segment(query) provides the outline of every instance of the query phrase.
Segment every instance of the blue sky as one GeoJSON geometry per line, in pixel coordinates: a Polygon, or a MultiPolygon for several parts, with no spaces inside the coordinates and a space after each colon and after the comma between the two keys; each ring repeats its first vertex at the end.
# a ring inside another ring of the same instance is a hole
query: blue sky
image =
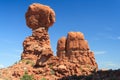
{"type": "Polygon", "coordinates": [[[49,31],[51,41],[51,45],[55,55],[56,49],[57,41],[60,37],[65,36],[66,36],[68,32],[73,31],[79,31],[83,33],[84,33],[86,41],[87,40],[92,51],[94,51],[96,60],[99,66],[99,68],[116,69],[120,68],[120,18],[120,0],[0,0],[0,67],[6,67],[11,65],[20,60],[20,56],[22,52],[22,48],[23,50],[22,44],[26,37],[31,35],[31,30],[26,26],[25,19],[25,12],[26,12],[29,5],[33,3],[39,3],[51,6],[55,11],[56,13],[56,20],[55,24],[49,29],[49,31]]]}

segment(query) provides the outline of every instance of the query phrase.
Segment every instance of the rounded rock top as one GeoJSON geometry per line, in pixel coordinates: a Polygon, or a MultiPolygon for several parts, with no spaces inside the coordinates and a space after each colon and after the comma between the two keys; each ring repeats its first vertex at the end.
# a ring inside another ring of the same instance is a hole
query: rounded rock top
{"type": "Polygon", "coordinates": [[[37,3],[32,3],[34,4],[30,5],[25,15],[26,19],[26,23],[28,27],[34,30],[35,29],[42,27],[48,28],[54,24],[55,20],[55,12],[52,10],[54,9],[52,9],[48,6],[37,3]]]}
{"type": "Polygon", "coordinates": [[[84,40],[84,34],[81,32],[69,32],[67,36],[69,40],[70,39],[74,39],[73,40],[75,39],[84,40]]]}

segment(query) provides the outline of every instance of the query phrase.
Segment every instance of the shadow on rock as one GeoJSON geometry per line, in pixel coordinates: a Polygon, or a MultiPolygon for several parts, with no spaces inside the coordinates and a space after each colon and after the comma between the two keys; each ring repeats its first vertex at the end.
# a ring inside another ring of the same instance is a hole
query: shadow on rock
{"type": "Polygon", "coordinates": [[[64,77],[60,79],[57,80],[120,80],[120,69],[117,70],[100,70],[90,75],[84,76],[86,75],[78,76],[76,75],[64,77]]]}

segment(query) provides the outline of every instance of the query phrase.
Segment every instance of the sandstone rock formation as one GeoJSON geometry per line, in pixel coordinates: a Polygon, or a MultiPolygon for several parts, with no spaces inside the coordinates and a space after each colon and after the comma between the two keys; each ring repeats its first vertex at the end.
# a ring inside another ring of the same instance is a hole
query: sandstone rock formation
{"type": "Polygon", "coordinates": [[[60,59],[64,59],[66,55],[65,52],[66,54],[66,37],[63,37],[59,39],[57,43],[57,55],[60,59]]]}
{"type": "MultiPolygon", "coordinates": [[[[69,75],[69,76],[74,74],[79,75],[83,74],[86,75],[90,74],[90,72],[98,69],[97,63],[96,63],[93,52],[91,51],[90,50],[90,49],[87,42],[84,38],[84,37],[83,33],[79,32],[69,32],[66,39],[66,37],[63,37],[58,40],[57,47],[57,55],[60,61],[59,65],[63,67],[64,65],[64,69],[63,70],[67,72],[63,72],[61,73],[65,75],[63,76],[68,75],[69,75]],[[63,64],[60,64],[61,63],[63,64]]],[[[62,71],[61,69],[60,71],[62,71]]]]}
{"type": "Polygon", "coordinates": [[[53,24],[55,21],[55,14],[53,10],[48,6],[43,5],[41,4],[35,3],[31,5],[30,5],[27,12],[26,13],[26,22],[28,26],[29,27],[33,29],[38,29],[36,28],[43,27],[48,28],[53,25],[53,24]]]}
{"type": "MultiPolygon", "coordinates": [[[[39,4],[33,4],[31,5],[30,5],[28,10],[26,14],[26,20],[28,27],[30,27],[32,30],[32,36],[28,37],[23,43],[24,50],[22,55],[22,59],[30,59],[34,61],[36,66],[43,69],[43,70],[47,68],[53,71],[56,76],[58,77],[62,77],[77,74],[75,75],[79,75],[83,74],[86,75],[91,73],[91,71],[96,70],[98,69],[97,64],[95,60],[93,52],[90,51],[87,41],[84,39],[84,35],[80,32],[69,32],[66,39],[66,37],[63,37],[58,40],[57,49],[57,56],[53,56],[53,53],[51,49],[49,36],[47,30],[48,32],[48,28],[55,22],[55,15],[54,11],[47,6],[46,6],[39,4]],[[81,68],[82,70],[79,69],[81,68]],[[50,67],[51,66],[53,67],[50,67]],[[83,72],[85,73],[82,73],[83,72]]],[[[48,73],[50,73],[49,70],[48,73]]]]}
{"type": "MultiPolygon", "coordinates": [[[[44,62],[52,56],[53,56],[53,53],[51,49],[49,36],[48,32],[48,28],[53,25],[53,24],[55,21],[55,14],[53,10],[49,7],[41,4],[33,3],[35,4],[30,5],[27,12],[26,13],[26,22],[28,26],[28,27],[32,29],[32,36],[27,37],[23,43],[23,46],[24,50],[21,58],[24,59],[30,59],[35,61],[35,62],[39,60],[39,61],[42,66],[43,61],[44,62]]],[[[37,63],[38,65],[38,62],[37,63]]]]}
{"type": "MultiPolygon", "coordinates": [[[[98,70],[98,67],[94,57],[94,54],[90,49],[87,42],[84,38],[84,37],[83,33],[79,32],[69,32],[67,36],[68,37],[63,37],[58,40],[57,47],[57,56],[54,56],[50,45],[50,41],[48,31],[49,27],[52,26],[55,21],[55,14],[53,10],[49,7],[41,4],[33,3],[35,4],[30,5],[27,12],[26,13],[26,22],[28,26],[28,27],[32,29],[32,35],[26,38],[23,43],[23,52],[21,56],[21,60],[19,62],[12,66],[7,69],[2,70],[2,74],[6,73],[8,77],[10,77],[11,80],[18,80],[23,76],[25,71],[27,71],[29,75],[34,75],[35,80],[39,80],[43,78],[44,77],[48,80],[58,80],[63,77],[71,76],[76,75],[78,76],[83,75],[88,75],[92,73],[94,70],[94,72],[98,70]],[[6,70],[8,70],[7,74],[6,71],[6,70]],[[8,71],[11,70],[10,72],[8,71]]],[[[5,74],[4,77],[6,76],[5,74]]]]}
{"type": "Polygon", "coordinates": [[[91,65],[97,68],[97,64],[95,60],[94,55],[92,51],[90,51],[87,41],[84,39],[84,35],[82,33],[78,32],[69,32],[67,36],[67,38],[63,37],[59,40],[58,39],[57,52],[57,56],[60,58],[64,58],[64,57],[68,58],[69,62],[77,64],[85,65],[88,64],[86,65],[91,65]]]}

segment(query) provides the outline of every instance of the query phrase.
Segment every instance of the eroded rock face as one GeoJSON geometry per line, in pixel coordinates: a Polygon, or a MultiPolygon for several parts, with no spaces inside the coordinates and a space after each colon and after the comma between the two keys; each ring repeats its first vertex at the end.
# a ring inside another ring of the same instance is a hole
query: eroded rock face
{"type": "Polygon", "coordinates": [[[73,50],[71,51],[80,50],[89,50],[89,47],[86,40],[84,40],[84,36],[83,33],[79,32],[69,32],[67,36],[67,46],[66,44],[67,51],[73,50]]]}
{"type": "Polygon", "coordinates": [[[64,59],[66,55],[66,37],[63,37],[59,39],[57,45],[57,55],[60,59],[64,59]]]}
{"type": "Polygon", "coordinates": [[[84,38],[84,37],[83,33],[79,32],[69,32],[67,36],[67,38],[63,37],[58,40],[57,49],[57,55],[62,62],[63,62],[62,65],[64,64],[67,68],[67,71],[69,71],[65,74],[70,75],[76,74],[78,75],[82,74],[81,71],[82,70],[84,72],[86,72],[86,74],[89,74],[91,71],[99,69],[98,68],[98,67],[94,57],[94,53],[91,51],[90,50],[89,45],[88,47],[88,43],[84,38]]]}
{"type": "MultiPolygon", "coordinates": [[[[69,32],[67,36],[68,37],[63,37],[58,40],[57,47],[57,57],[53,56],[53,53],[50,45],[50,41],[48,32],[48,28],[55,22],[55,14],[53,10],[50,7],[39,4],[34,4],[30,5],[28,10],[26,14],[26,20],[28,27],[30,27],[32,30],[32,36],[28,37],[23,43],[24,50],[22,55],[22,59],[30,59],[34,61],[35,61],[37,67],[41,68],[41,66],[43,70],[47,68],[53,71],[56,75],[57,77],[61,77],[68,76],[76,74],[77,75],[82,75],[82,74],[86,75],[90,74],[91,71],[96,70],[98,69],[97,64],[95,60],[93,52],[91,51],[88,45],[88,43],[84,38],[84,37],[83,33],[79,32],[69,32]],[[52,66],[51,68],[49,67],[52,66]]],[[[52,72],[45,72],[46,75],[52,72]]]]}
{"type": "Polygon", "coordinates": [[[67,36],[67,38],[66,42],[67,40],[66,45],[66,54],[69,59],[73,62],[79,62],[77,61],[81,62],[79,60],[83,58],[81,57],[87,56],[87,52],[89,52],[89,48],[88,44],[86,40],[84,40],[84,36],[83,33],[77,32],[69,32],[67,36]]]}
{"type": "Polygon", "coordinates": [[[35,3],[35,4],[30,5],[27,12],[26,13],[26,23],[28,26],[28,27],[32,29],[32,35],[26,38],[23,43],[23,52],[21,58],[21,60],[16,64],[10,68],[8,69],[13,71],[10,72],[12,73],[8,73],[12,79],[10,80],[18,80],[24,75],[24,71],[27,71],[30,75],[32,74],[36,80],[42,79],[44,77],[48,80],[59,80],[63,77],[71,76],[76,75],[78,76],[83,75],[88,75],[92,73],[92,71],[96,71],[98,67],[94,57],[94,54],[90,49],[87,42],[84,38],[84,37],[83,33],[79,32],[69,32],[67,36],[68,37],[63,37],[58,40],[57,47],[57,56],[53,56],[53,52],[51,48],[49,36],[48,31],[49,27],[52,26],[55,21],[55,14],[53,10],[49,7],[44,5],[35,3]]]}
{"type": "Polygon", "coordinates": [[[53,10],[49,7],[41,4],[33,3],[35,4],[30,5],[27,12],[26,13],[26,23],[28,26],[28,27],[32,29],[32,36],[27,37],[23,43],[23,50],[24,50],[22,54],[21,59],[27,59],[34,60],[36,63],[37,66],[39,64],[42,65],[42,63],[46,62],[48,58],[49,59],[52,55],[53,57],[53,53],[51,48],[49,36],[48,32],[48,28],[53,25],[53,24],[55,21],[55,14],[53,10]]]}

